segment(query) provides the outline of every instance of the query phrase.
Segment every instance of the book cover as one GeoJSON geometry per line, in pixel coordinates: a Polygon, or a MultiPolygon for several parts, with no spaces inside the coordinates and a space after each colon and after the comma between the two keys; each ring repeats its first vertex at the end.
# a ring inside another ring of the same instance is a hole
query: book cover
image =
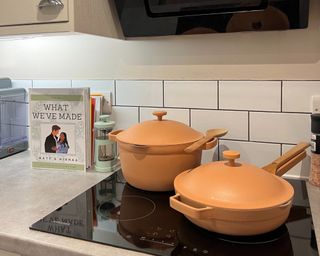
{"type": "Polygon", "coordinates": [[[88,115],[89,103],[89,88],[61,88],[57,89],[45,88],[33,88],[29,90],[29,107],[30,129],[30,138],[31,160],[33,168],[50,169],[77,170],[85,170],[89,166],[88,151],[90,152],[91,145],[85,141],[90,141],[90,132],[88,128],[90,116],[88,115]]]}

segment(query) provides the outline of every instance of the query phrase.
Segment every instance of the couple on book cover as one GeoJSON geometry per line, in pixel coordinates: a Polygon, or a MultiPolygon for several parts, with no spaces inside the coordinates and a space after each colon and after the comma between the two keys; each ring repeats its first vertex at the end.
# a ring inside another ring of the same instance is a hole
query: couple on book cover
{"type": "Polygon", "coordinates": [[[64,132],[59,133],[61,129],[58,125],[54,125],[53,124],[51,133],[46,137],[45,144],[45,152],[48,153],[62,153],[67,154],[68,152],[69,146],[67,138],[67,134],[64,132]]]}

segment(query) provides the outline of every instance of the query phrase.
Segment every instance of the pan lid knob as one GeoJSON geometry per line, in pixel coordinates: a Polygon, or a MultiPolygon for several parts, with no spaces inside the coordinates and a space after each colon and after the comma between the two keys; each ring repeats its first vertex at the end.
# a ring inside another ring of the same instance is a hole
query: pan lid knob
{"type": "Polygon", "coordinates": [[[163,117],[164,116],[168,113],[165,111],[154,111],[152,114],[156,116],[157,116],[158,121],[162,121],[163,117]]]}
{"type": "Polygon", "coordinates": [[[226,150],[228,151],[223,151],[223,157],[229,161],[228,164],[230,166],[236,166],[235,160],[239,158],[240,158],[240,152],[231,150],[226,150]]]}

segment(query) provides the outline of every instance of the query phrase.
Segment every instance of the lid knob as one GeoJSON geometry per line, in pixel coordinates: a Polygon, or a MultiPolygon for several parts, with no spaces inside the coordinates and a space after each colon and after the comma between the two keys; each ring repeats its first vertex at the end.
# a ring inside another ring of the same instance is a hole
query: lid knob
{"type": "Polygon", "coordinates": [[[240,153],[237,151],[233,151],[229,150],[227,151],[223,151],[223,157],[229,161],[228,164],[230,166],[236,166],[235,160],[239,158],[240,158],[240,153]]]}
{"type": "Polygon", "coordinates": [[[163,116],[164,116],[168,113],[165,111],[156,111],[152,113],[153,115],[157,116],[158,120],[158,121],[162,121],[163,116]]]}

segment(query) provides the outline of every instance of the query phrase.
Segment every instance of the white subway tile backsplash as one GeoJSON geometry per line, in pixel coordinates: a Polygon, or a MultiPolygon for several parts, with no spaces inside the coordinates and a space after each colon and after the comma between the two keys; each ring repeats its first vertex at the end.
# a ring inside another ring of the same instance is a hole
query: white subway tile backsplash
{"type": "Polygon", "coordinates": [[[29,88],[32,88],[32,80],[12,80],[12,87],[15,88],[23,88],[27,90],[27,92],[29,88]]]}
{"type": "Polygon", "coordinates": [[[173,120],[181,122],[187,125],[189,125],[189,110],[187,109],[178,109],[158,108],[141,108],[140,111],[140,122],[148,120],[156,119],[156,117],[151,114],[155,111],[167,111],[167,115],[163,118],[166,119],[173,120]]]}
{"type": "Polygon", "coordinates": [[[308,141],[310,137],[310,115],[306,114],[280,113],[273,113],[255,112],[251,112],[250,115],[250,140],[253,141],[269,142],[286,143],[297,143],[300,141],[308,141]]]}
{"type": "MultiPolygon", "coordinates": [[[[308,179],[310,171],[311,165],[311,153],[310,149],[311,148],[307,149],[307,156],[302,162],[298,164],[285,174],[284,177],[297,178],[295,179],[299,178],[308,179]]],[[[290,145],[282,145],[282,150],[283,154],[287,151],[291,149],[294,146],[290,145]]]]}
{"type": "Polygon", "coordinates": [[[217,81],[165,81],[164,86],[164,106],[167,107],[197,108],[217,109],[217,81]]]}
{"type": "Polygon", "coordinates": [[[114,128],[115,130],[122,129],[126,129],[138,123],[138,115],[139,117],[138,110],[139,112],[138,107],[124,107],[114,106],[112,109],[112,121],[113,119],[116,123],[115,127],[114,128]]]}
{"type": "Polygon", "coordinates": [[[283,81],[283,112],[312,112],[311,103],[311,97],[314,95],[320,95],[320,81],[283,81]]]}
{"type": "Polygon", "coordinates": [[[252,142],[229,141],[225,140],[220,140],[219,147],[219,152],[221,161],[223,158],[222,153],[226,150],[235,150],[240,152],[240,157],[239,162],[248,163],[255,165],[260,168],[270,163],[274,160],[280,156],[281,150],[281,145],[279,144],[258,143],[252,142]]]}
{"type": "Polygon", "coordinates": [[[115,84],[114,80],[72,80],[72,87],[90,87],[90,93],[107,92],[111,92],[112,96],[112,104],[116,103],[115,102],[115,84]]]}
{"type": "Polygon", "coordinates": [[[163,107],[163,86],[162,81],[132,81],[123,80],[119,81],[116,81],[116,105],[130,106],[163,107]]]}
{"type": "Polygon", "coordinates": [[[219,81],[219,109],[247,110],[274,111],[281,111],[281,81],[219,81]]]}
{"type": "Polygon", "coordinates": [[[208,150],[203,150],[202,153],[202,158],[201,162],[202,164],[215,161],[218,161],[218,156],[219,152],[218,150],[218,146],[215,147],[215,148],[208,150]]]}
{"type": "Polygon", "coordinates": [[[204,132],[209,129],[218,128],[226,128],[229,130],[228,134],[224,136],[224,138],[233,139],[244,140],[248,140],[248,113],[240,111],[229,111],[207,110],[191,110],[191,126],[196,129],[204,132]]]}
{"type": "MultiPolygon", "coordinates": [[[[153,111],[164,110],[168,112],[166,119],[178,121],[190,125],[195,129],[204,133],[209,129],[218,128],[227,128],[230,132],[219,141],[219,147],[202,152],[202,163],[213,161],[222,160],[222,150],[229,149],[240,151],[241,155],[240,162],[247,162],[262,167],[274,160],[280,155],[281,149],[283,153],[293,146],[287,145],[310,140],[310,124],[311,96],[320,94],[320,81],[202,81],[183,81],[109,80],[18,80],[12,80],[13,88],[51,88],[90,87],[91,92],[111,92],[113,102],[112,117],[116,124],[115,129],[126,129],[138,123],[156,118],[152,115],[153,111]]],[[[288,172],[284,177],[308,179],[310,168],[310,149],[309,156],[301,163],[288,172]]]]}
{"type": "Polygon", "coordinates": [[[33,88],[71,88],[71,80],[33,80],[33,88]]]}

